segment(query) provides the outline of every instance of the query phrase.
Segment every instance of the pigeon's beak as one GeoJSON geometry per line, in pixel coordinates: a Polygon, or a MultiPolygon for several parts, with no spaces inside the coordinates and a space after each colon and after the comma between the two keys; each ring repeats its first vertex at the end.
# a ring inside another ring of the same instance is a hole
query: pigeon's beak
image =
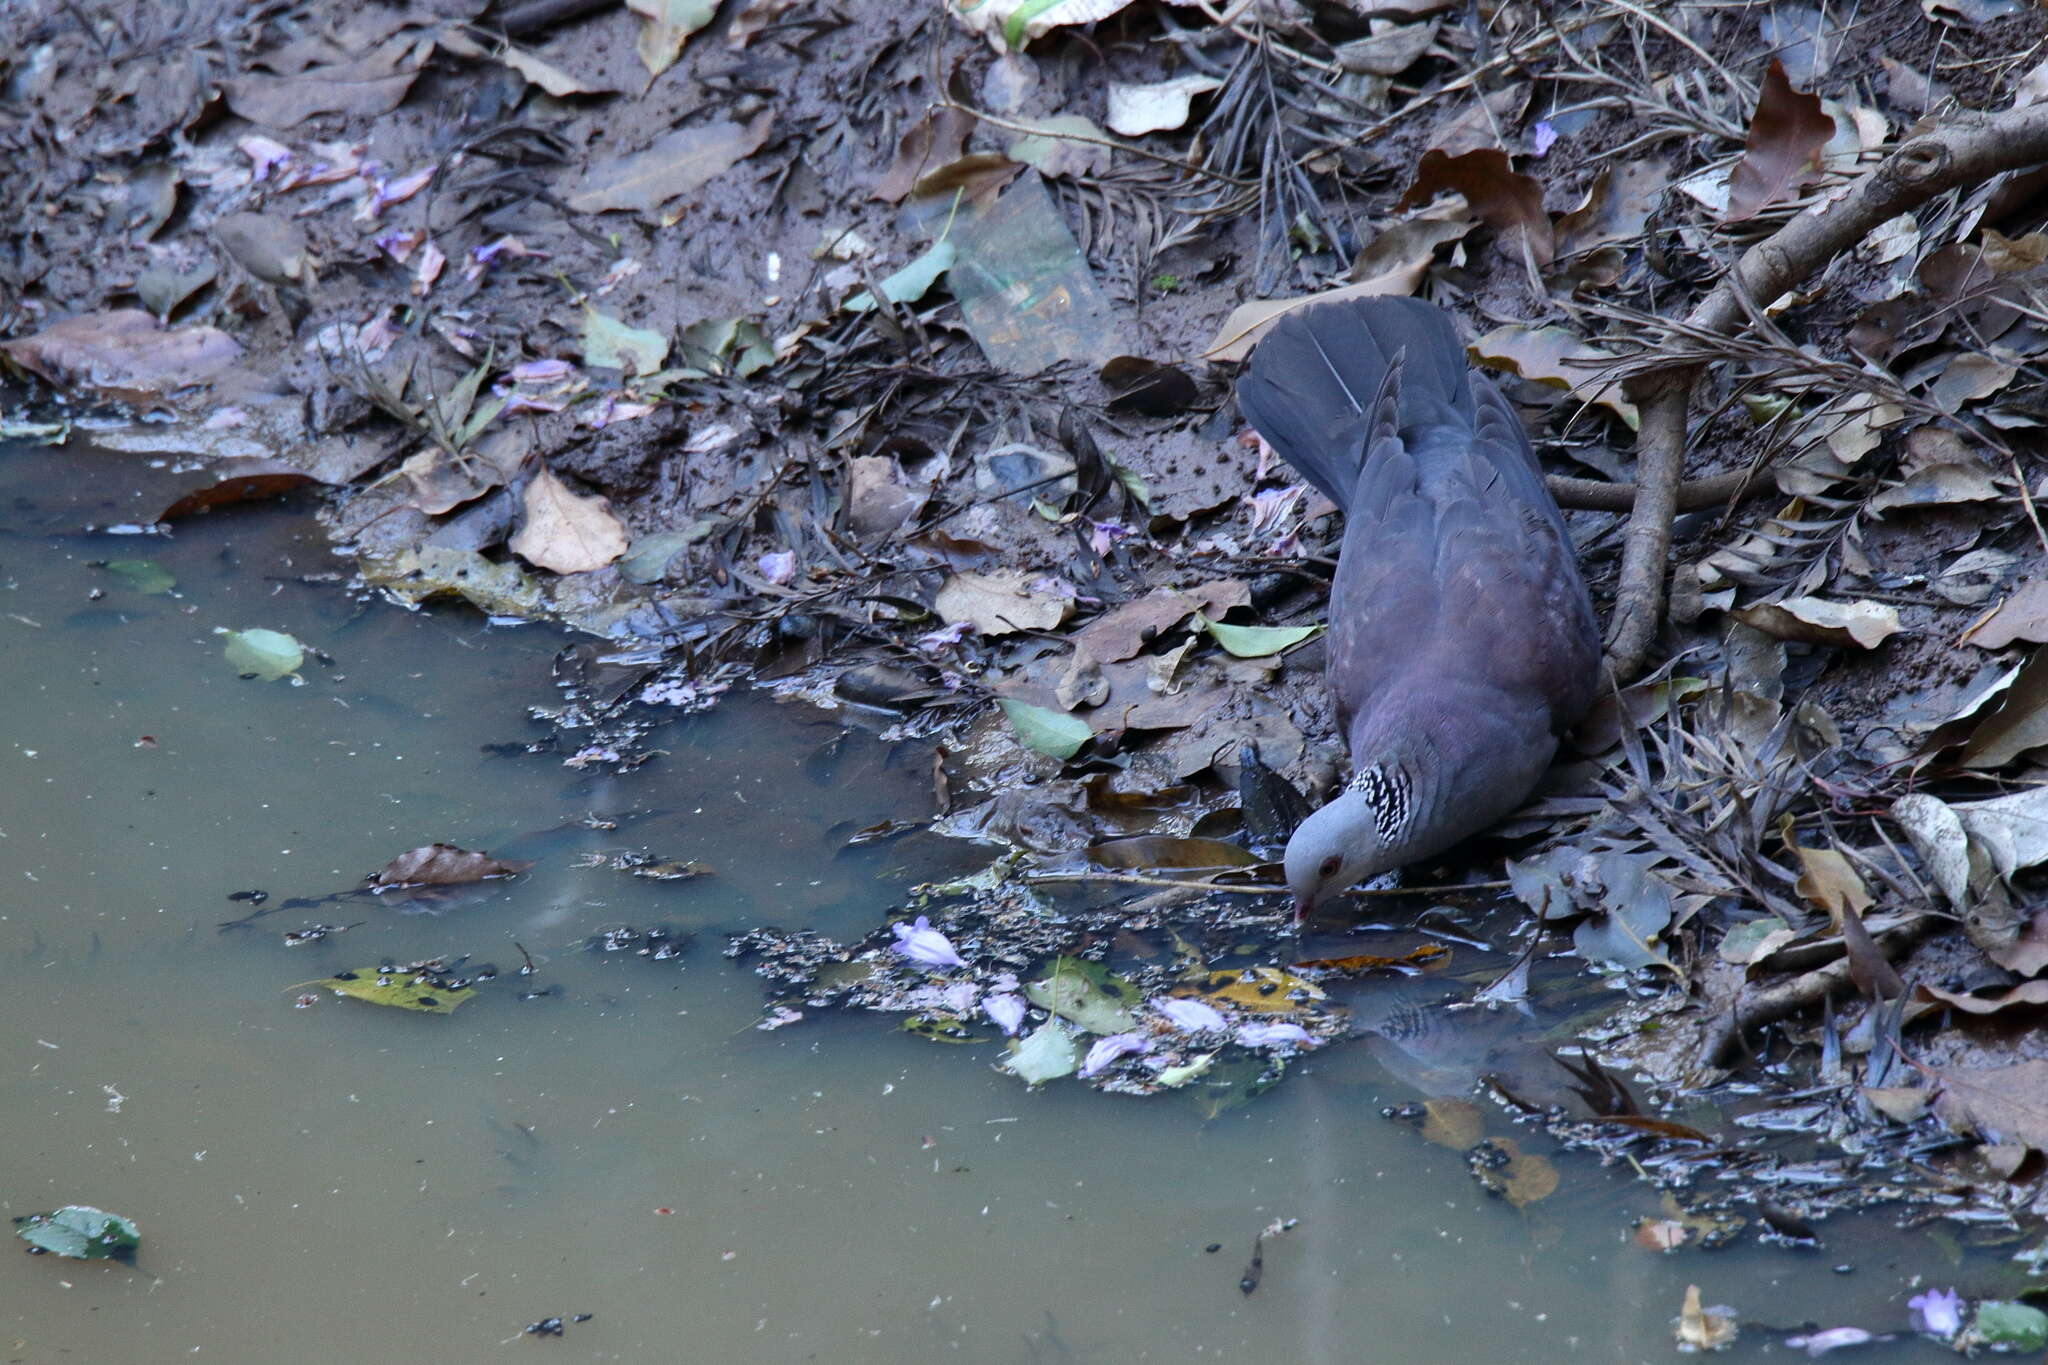
{"type": "Polygon", "coordinates": [[[1296,925],[1304,923],[1309,917],[1314,908],[1314,903],[1311,899],[1296,897],[1293,904],[1293,919],[1296,925]]]}

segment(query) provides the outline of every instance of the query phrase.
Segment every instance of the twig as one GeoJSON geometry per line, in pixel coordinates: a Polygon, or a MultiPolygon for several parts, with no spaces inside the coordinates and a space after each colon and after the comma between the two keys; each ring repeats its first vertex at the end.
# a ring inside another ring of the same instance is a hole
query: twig
{"type": "MultiPolygon", "coordinates": [[[[1639,485],[1602,480],[1551,475],[1545,480],[1559,505],[1567,509],[1626,512],[1633,508],[1639,495],[1639,485]]],[[[1690,511],[1721,504],[1740,496],[1755,482],[1753,471],[1744,470],[1680,483],[1675,496],[1676,511],[1690,511]]]]}
{"type": "MultiPolygon", "coordinates": [[[[1775,234],[1750,248],[1716,287],[1685,319],[1687,328],[1728,336],[1748,313],[1783,295],[1883,223],[1949,190],[2048,160],[2048,103],[1993,114],[1960,116],[1952,124],[1911,139],[1861,177],[1843,197],[1793,218],[1775,234]]],[[[1692,392],[1707,363],[1689,359],[1637,374],[1625,387],[1642,412],[1638,444],[1639,487],[1628,529],[1615,607],[1607,639],[1607,664],[1614,677],[1625,682],[1640,673],[1662,616],[1671,530],[1687,441],[1687,412],[1692,392]]]]}
{"type": "MultiPolygon", "coordinates": [[[[1726,1066],[1740,1047],[1746,1030],[1781,1020],[1852,988],[1850,958],[1846,955],[1826,965],[1761,990],[1744,989],[1707,1032],[1699,1054],[1710,1066],[1726,1066]]],[[[1902,959],[1914,946],[1941,926],[1944,916],[1923,915],[1875,937],[1884,959],[1902,959]]]]}

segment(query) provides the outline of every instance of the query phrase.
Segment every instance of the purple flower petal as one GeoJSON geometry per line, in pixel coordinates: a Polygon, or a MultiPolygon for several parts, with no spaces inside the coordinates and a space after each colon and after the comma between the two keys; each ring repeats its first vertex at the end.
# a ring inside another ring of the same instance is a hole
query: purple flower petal
{"type": "Polygon", "coordinates": [[[1020,1031],[1026,1011],[1026,1001],[1013,993],[988,996],[983,1003],[984,1012],[1007,1034],[1014,1036],[1020,1031]]]}
{"type": "Polygon", "coordinates": [[[1866,1344],[1874,1340],[1873,1334],[1864,1329],[1853,1327],[1839,1327],[1808,1334],[1802,1337],[1788,1337],[1785,1345],[1803,1349],[1808,1356],[1815,1358],[1846,1346],[1866,1344]]]}
{"type": "Polygon", "coordinates": [[[1162,998],[1151,1003],[1182,1032],[1195,1032],[1226,1029],[1229,1025],[1222,1014],[1210,1005],[1197,1000],[1180,998],[1162,998]]]}
{"type": "Polygon", "coordinates": [[[796,571],[796,561],[793,552],[780,551],[766,553],[760,556],[757,563],[762,576],[771,584],[784,585],[792,581],[796,571]]]}
{"type": "Polygon", "coordinates": [[[1945,1339],[1952,1338],[1961,1330],[1964,1301],[1957,1292],[1947,1289],[1937,1289],[1925,1292],[1910,1299],[1907,1304],[1911,1311],[1914,1330],[1945,1339]]]}
{"type": "Polygon", "coordinates": [[[1290,1044],[1306,1047],[1314,1047],[1317,1040],[1299,1025],[1285,1022],[1240,1025],[1235,1035],[1238,1042],[1245,1047],[1264,1047],[1290,1044]]]}
{"type": "Polygon", "coordinates": [[[1558,134],[1553,125],[1545,120],[1534,125],[1531,134],[1530,147],[1532,155],[1539,157],[1544,156],[1557,140],[1558,134]]]}
{"type": "Polygon", "coordinates": [[[966,965],[944,933],[930,927],[927,916],[919,916],[913,924],[898,922],[892,926],[897,942],[891,945],[892,949],[920,965],[932,967],[958,967],[966,965]]]}
{"type": "Polygon", "coordinates": [[[1102,1038],[1093,1045],[1077,1073],[1082,1078],[1093,1077],[1122,1057],[1145,1052],[1150,1047],[1150,1035],[1141,1031],[1133,1031],[1102,1038]]]}

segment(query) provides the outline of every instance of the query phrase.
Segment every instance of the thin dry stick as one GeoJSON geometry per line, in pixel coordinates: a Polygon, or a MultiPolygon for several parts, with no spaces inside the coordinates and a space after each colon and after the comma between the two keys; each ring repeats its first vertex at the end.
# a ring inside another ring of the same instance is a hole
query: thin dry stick
{"type": "MultiPolygon", "coordinates": [[[[1724,279],[1686,318],[1685,327],[1728,336],[1746,316],[1799,284],[1881,224],[1949,190],[2048,161],[2048,103],[1992,114],[1959,116],[1953,123],[1908,141],[1864,175],[1842,198],[1798,215],[1769,238],[1749,249],[1724,279]]],[[[1638,491],[1625,541],[1621,578],[1608,637],[1608,666],[1616,678],[1626,681],[1640,674],[1663,612],[1666,564],[1687,439],[1687,411],[1693,389],[1706,367],[1704,361],[1683,361],[1639,374],[1627,383],[1628,394],[1640,407],[1638,491]]]]}

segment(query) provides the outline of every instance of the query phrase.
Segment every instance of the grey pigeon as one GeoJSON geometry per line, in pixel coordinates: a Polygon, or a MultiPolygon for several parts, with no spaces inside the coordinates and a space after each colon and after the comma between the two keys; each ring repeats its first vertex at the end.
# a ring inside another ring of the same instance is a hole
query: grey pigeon
{"type": "Polygon", "coordinates": [[[1353,776],[1337,796],[1302,823],[1288,842],[1284,863],[1298,916],[1366,877],[1431,856],[1508,815],[1526,798],[1552,759],[1559,736],[1583,716],[1598,684],[1601,639],[1562,519],[1518,416],[1489,379],[1472,374],[1448,314],[1418,299],[1382,298],[1312,306],[1287,315],[1261,341],[1236,391],[1250,425],[1299,473],[1344,511],[1346,524],[1330,595],[1327,676],[1352,757],[1353,776]]]}

